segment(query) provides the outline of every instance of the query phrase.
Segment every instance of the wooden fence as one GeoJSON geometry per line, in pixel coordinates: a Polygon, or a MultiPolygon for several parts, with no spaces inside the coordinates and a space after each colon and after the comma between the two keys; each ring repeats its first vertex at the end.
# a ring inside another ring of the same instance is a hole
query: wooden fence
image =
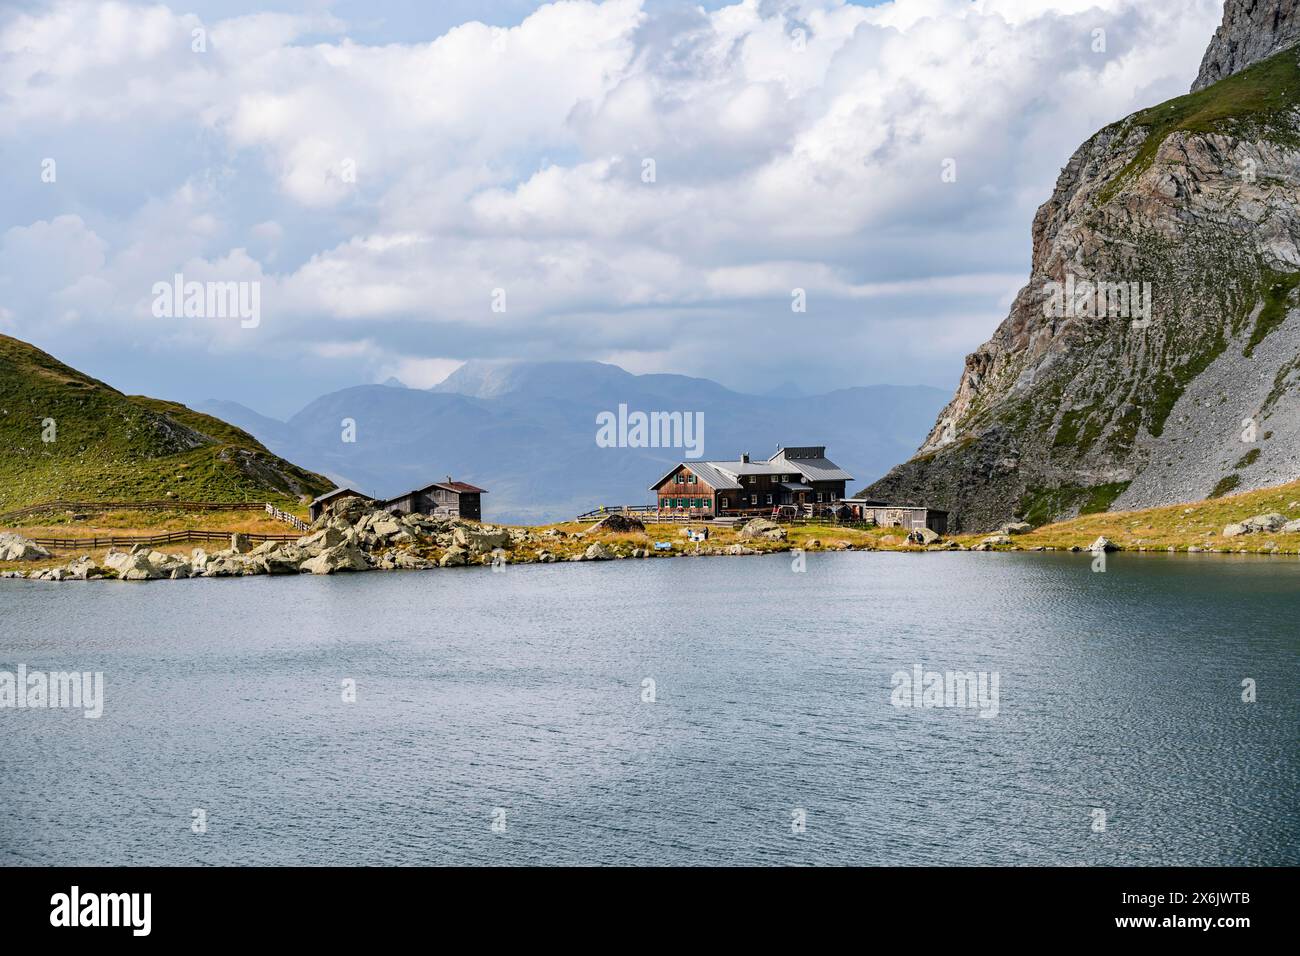
{"type": "Polygon", "coordinates": [[[861,520],[841,519],[823,506],[822,513],[813,513],[813,506],[805,506],[805,513],[794,515],[776,510],[771,506],[756,508],[730,509],[721,516],[702,509],[670,510],[661,510],[654,505],[606,505],[576,516],[575,521],[595,520],[613,514],[633,515],[655,523],[688,522],[715,522],[721,525],[742,524],[754,518],[764,518],[788,525],[822,525],[861,528],[868,528],[874,526],[861,520]]]}
{"type": "Polygon", "coordinates": [[[44,547],[63,550],[94,549],[105,547],[130,547],[141,544],[153,547],[188,541],[199,541],[204,542],[219,541],[228,545],[233,534],[239,533],[251,543],[262,543],[268,541],[291,542],[298,540],[299,534],[263,534],[239,532],[188,529],[179,531],[147,536],[110,536],[62,538],[46,537],[30,539],[44,547]]]}
{"type": "Polygon", "coordinates": [[[296,516],[281,510],[269,503],[265,504],[265,511],[274,518],[284,522],[304,533],[309,530],[308,524],[296,516]]]}
{"type": "Polygon", "coordinates": [[[34,505],[0,514],[0,520],[8,520],[51,511],[79,511],[96,512],[118,510],[153,511],[250,511],[263,509],[265,503],[259,502],[227,503],[223,502],[192,502],[167,500],[138,502],[94,502],[55,500],[34,505]]]}
{"type": "Polygon", "coordinates": [[[654,505],[610,505],[608,506],[601,506],[579,515],[574,520],[578,521],[602,518],[611,514],[636,515],[648,513],[653,513],[658,510],[654,505]]]}

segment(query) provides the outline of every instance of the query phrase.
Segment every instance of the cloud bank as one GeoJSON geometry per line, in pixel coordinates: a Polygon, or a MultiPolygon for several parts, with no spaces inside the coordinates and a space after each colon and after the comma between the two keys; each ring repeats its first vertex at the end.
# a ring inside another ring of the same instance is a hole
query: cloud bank
{"type": "Polygon", "coordinates": [[[1186,89],[1222,10],[1215,0],[905,0],[868,7],[834,0],[748,0],[711,9],[637,0],[570,0],[542,5],[509,27],[467,21],[426,42],[363,43],[344,16],[253,13],[210,21],[160,5],[62,2],[0,19],[0,139],[4,143],[7,221],[0,225],[0,328],[129,384],[196,400],[210,393],[288,411],[321,388],[389,377],[426,385],[469,358],[613,359],[635,370],[698,373],[747,389],[790,379],[811,388],[885,381],[952,384],[964,354],[989,335],[1027,273],[1030,219],[1072,150],[1098,127],[1186,89]],[[154,318],[148,290],[177,273],[194,280],[260,282],[263,319],[255,330],[209,318],[154,318]]]}

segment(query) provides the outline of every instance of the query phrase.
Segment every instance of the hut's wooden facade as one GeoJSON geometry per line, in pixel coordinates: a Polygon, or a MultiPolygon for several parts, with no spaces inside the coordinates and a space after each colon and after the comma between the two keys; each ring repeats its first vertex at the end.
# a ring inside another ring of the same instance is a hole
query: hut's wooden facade
{"type": "Polygon", "coordinates": [[[385,509],[393,512],[450,515],[477,521],[482,521],[481,497],[486,491],[473,485],[449,479],[445,481],[434,483],[387,500],[382,504],[385,509]]]}
{"type": "Polygon", "coordinates": [[[678,464],[651,487],[659,510],[673,514],[704,517],[723,516],[768,515],[785,505],[801,513],[808,511],[825,512],[844,496],[846,484],[853,477],[825,457],[825,446],[802,446],[781,449],[767,461],[752,461],[747,453],[734,461],[685,461],[678,464]]]}
{"type": "Polygon", "coordinates": [[[849,511],[846,517],[851,521],[871,521],[881,527],[898,527],[909,531],[927,528],[941,535],[947,533],[948,511],[913,505],[899,505],[878,501],[862,499],[847,499],[840,504],[849,511]]]}

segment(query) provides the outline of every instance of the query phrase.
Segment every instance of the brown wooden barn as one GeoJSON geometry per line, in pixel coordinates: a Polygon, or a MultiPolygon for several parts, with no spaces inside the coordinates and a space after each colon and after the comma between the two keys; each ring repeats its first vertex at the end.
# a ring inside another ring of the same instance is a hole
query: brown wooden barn
{"type": "Polygon", "coordinates": [[[461,481],[454,481],[449,476],[446,481],[434,483],[387,500],[381,504],[385,510],[403,513],[413,513],[447,515],[478,521],[482,521],[481,496],[485,490],[461,481]]]}

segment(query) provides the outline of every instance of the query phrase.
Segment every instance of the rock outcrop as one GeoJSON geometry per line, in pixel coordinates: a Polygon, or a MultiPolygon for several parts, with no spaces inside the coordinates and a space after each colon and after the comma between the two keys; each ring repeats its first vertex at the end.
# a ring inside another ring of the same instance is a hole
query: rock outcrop
{"type": "Polygon", "coordinates": [[[0,534],[0,561],[30,561],[47,559],[52,556],[50,552],[22,535],[7,532],[0,534]]]}
{"type": "MultiPolygon", "coordinates": [[[[1241,69],[1237,62],[1256,53],[1217,53],[1212,61],[1238,71],[1199,91],[1134,115],[1101,130],[1076,151],[1060,174],[1054,193],[1034,217],[1032,275],[992,338],[968,357],[956,392],[917,454],[862,492],[872,498],[915,501],[950,511],[949,531],[992,531],[1013,518],[1039,524],[1088,512],[1149,507],[1282,483],[1300,475],[1300,418],[1291,412],[1300,392],[1300,60],[1295,46],[1241,69]]],[[[1277,38],[1291,36],[1293,3],[1276,0],[1272,4],[1230,3],[1232,24],[1277,16],[1277,38]]],[[[1232,39],[1246,29],[1233,26],[1219,47],[1245,50],[1232,39]]]]}
{"type": "Polygon", "coordinates": [[[1202,89],[1253,64],[1300,42],[1300,0],[1226,0],[1222,22],[1205,53],[1196,79],[1191,88],[1192,92],[1202,89]]]}
{"type": "Polygon", "coordinates": [[[299,570],[319,575],[330,574],[341,571],[362,571],[369,570],[370,566],[364,553],[351,542],[345,542],[332,548],[327,549],[301,563],[299,570]]]}
{"type": "Polygon", "coordinates": [[[1300,521],[1288,521],[1287,516],[1274,512],[1249,517],[1242,522],[1229,524],[1223,529],[1222,536],[1226,538],[1263,532],[1275,532],[1292,533],[1300,529],[1300,521]]]}
{"type": "Polygon", "coordinates": [[[638,518],[617,513],[613,513],[606,516],[588,528],[584,533],[612,532],[621,533],[642,532],[646,530],[643,522],[638,518]]]}
{"type": "Polygon", "coordinates": [[[754,518],[745,524],[739,533],[739,537],[743,539],[763,538],[770,540],[785,540],[787,536],[786,530],[779,524],[770,520],[762,518],[754,518]]]}

